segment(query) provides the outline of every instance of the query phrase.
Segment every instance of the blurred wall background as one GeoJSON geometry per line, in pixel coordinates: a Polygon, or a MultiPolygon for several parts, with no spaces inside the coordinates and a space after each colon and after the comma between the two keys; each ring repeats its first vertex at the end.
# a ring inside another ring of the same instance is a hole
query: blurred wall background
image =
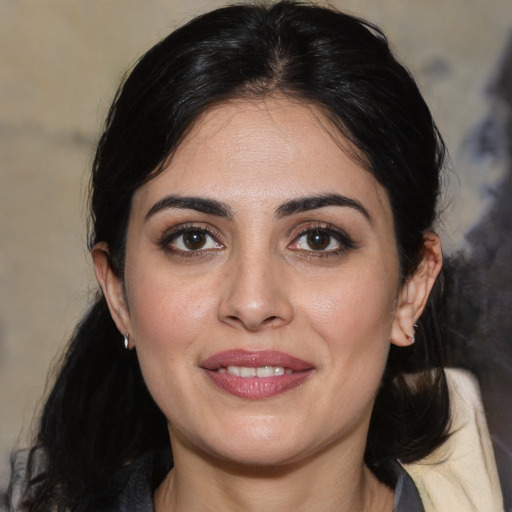
{"type": "MultiPolygon", "coordinates": [[[[195,14],[222,3],[211,0],[98,0],[56,1],[0,0],[0,491],[7,486],[9,453],[13,447],[27,445],[32,430],[34,414],[43,394],[48,369],[62,348],[96,287],[85,244],[87,174],[100,126],[123,73],[151,45],[195,14]]],[[[512,507],[512,339],[511,204],[512,6],[510,0],[334,0],[331,4],[381,25],[397,53],[417,78],[449,147],[455,173],[447,181],[446,211],[440,228],[446,251],[460,261],[453,279],[459,298],[449,311],[454,323],[452,346],[455,364],[469,368],[479,375],[508,506],[512,507]]]]}

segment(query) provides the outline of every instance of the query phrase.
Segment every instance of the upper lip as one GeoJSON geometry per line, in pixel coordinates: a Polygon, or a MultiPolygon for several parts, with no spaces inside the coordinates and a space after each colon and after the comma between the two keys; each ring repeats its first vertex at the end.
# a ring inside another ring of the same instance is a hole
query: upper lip
{"type": "Polygon", "coordinates": [[[253,367],[274,366],[288,368],[294,371],[301,371],[313,369],[314,367],[311,363],[282,352],[273,350],[257,351],[235,350],[230,350],[217,353],[201,362],[200,366],[205,369],[210,370],[217,370],[222,367],[234,366],[253,367]]]}

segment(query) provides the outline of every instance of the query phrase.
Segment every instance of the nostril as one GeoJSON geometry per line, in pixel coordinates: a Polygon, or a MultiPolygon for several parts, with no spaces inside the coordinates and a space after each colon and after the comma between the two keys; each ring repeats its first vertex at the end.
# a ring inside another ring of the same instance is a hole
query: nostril
{"type": "Polygon", "coordinates": [[[279,321],[280,317],[276,315],[270,316],[261,321],[248,318],[243,318],[236,315],[229,315],[225,317],[225,321],[233,325],[237,325],[242,324],[246,328],[250,330],[257,330],[274,325],[279,321]]]}

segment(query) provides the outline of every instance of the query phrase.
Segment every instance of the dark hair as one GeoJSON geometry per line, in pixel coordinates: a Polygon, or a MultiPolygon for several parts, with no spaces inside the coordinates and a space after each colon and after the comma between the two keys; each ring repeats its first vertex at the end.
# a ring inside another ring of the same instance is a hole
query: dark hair
{"type": "MultiPolygon", "coordinates": [[[[108,242],[112,267],[118,275],[123,276],[126,230],[133,191],[159,173],[197,119],[211,107],[236,98],[282,95],[318,106],[335,126],[358,148],[361,162],[387,190],[394,215],[397,244],[403,281],[416,269],[421,256],[425,235],[435,220],[444,147],[430,113],[411,75],[393,58],[383,33],[371,24],[333,10],[299,3],[283,2],[268,5],[237,5],[219,9],[196,18],[164,39],[142,57],[119,90],[107,118],[94,160],[91,187],[90,247],[99,241],[108,242]]],[[[101,294],[97,299],[75,331],[42,414],[38,436],[29,461],[25,510],[74,510],[85,496],[105,494],[113,475],[146,452],[169,445],[165,418],[153,401],[144,385],[135,352],[126,352],[101,294]],[[43,472],[35,470],[39,460],[43,460],[43,472]]],[[[380,479],[392,484],[390,462],[396,458],[408,463],[423,458],[444,440],[449,418],[448,393],[442,365],[442,333],[431,303],[420,321],[416,344],[409,348],[392,348],[371,421],[365,461],[380,479]]]]}

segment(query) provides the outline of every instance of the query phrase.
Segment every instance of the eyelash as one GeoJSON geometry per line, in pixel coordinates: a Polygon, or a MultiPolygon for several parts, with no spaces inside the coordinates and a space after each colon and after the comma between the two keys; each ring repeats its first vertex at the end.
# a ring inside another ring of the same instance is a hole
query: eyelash
{"type": "Polygon", "coordinates": [[[317,223],[316,225],[303,228],[295,237],[291,245],[297,244],[302,237],[313,234],[325,235],[336,240],[340,246],[335,249],[325,250],[303,249],[297,248],[296,250],[305,254],[309,257],[324,258],[341,255],[348,250],[357,248],[357,244],[345,231],[328,224],[317,223]]]}
{"type": "MultiPolygon", "coordinates": [[[[356,248],[357,244],[346,232],[329,224],[324,224],[318,223],[303,228],[294,238],[293,242],[287,246],[295,251],[305,254],[307,257],[322,258],[332,257],[343,254],[348,250],[356,248]],[[292,246],[298,244],[301,238],[313,234],[325,235],[331,239],[333,238],[338,242],[339,247],[335,249],[325,250],[321,250],[294,248],[292,246]]],[[[212,251],[224,248],[224,244],[218,240],[222,237],[210,229],[192,224],[188,225],[181,225],[164,234],[158,243],[161,248],[173,254],[185,257],[193,257],[204,256],[212,251]],[[200,233],[212,239],[217,246],[214,248],[201,248],[184,250],[172,245],[178,238],[188,233],[200,233]]]]}
{"type": "Polygon", "coordinates": [[[196,250],[193,249],[185,250],[172,245],[179,237],[189,233],[200,233],[207,236],[213,240],[218,246],[212,250],[217,250],[223,248],[225,244],[219,242],[220,236],[209,229],[191,224],[193,225],[182,225],[175,228],[170,231],[165,233],[163,237],[159,240],[158,245],[165,250],[174,254],[185,257],[192,257],[203,256],[211,251],[211,248],[203,249],[200,248],[196,250]]]}

